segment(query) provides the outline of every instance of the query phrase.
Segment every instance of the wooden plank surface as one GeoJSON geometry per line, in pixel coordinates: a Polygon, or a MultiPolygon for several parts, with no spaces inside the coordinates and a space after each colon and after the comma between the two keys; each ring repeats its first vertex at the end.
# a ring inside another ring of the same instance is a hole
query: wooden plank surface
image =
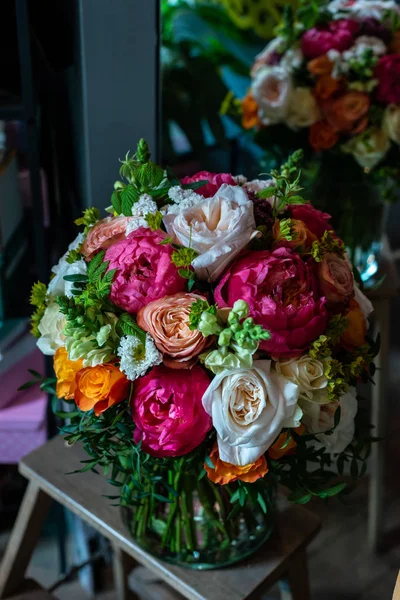
{"type": "Polygon", "coordinates": [[[9,600],[56,600],[54,596],[45,591],[39,584],[32,580],[26,580],[16,594],[9,598],[9,600]]]}
{"type": "Polygon", "coordinates": [[[279,515],[276,533],[263,549],[246,561],[230,567],[205,573],[175,566],[159,561],[147,553],[134,543],[122,521],[119,509],[111,506],[103,496],[112,493],[111,487],[102,476],[91,473],[69,475],[65,474],[80,467],[79,462],[87,457],[79,445],[68,447],[61,437],[57,437],[23,459],[19,466],[21,474],[33,481],[44,491],[87,522],[110,540],[114,547],[118,547],[155,573],[170,585],[190,600],[242,600],[255,593],[262,585],[271,583],[286,570],[290,556],[302,549],[314,538],[320,527],[319,519],[301,507],[292,507],[279,515]]]}

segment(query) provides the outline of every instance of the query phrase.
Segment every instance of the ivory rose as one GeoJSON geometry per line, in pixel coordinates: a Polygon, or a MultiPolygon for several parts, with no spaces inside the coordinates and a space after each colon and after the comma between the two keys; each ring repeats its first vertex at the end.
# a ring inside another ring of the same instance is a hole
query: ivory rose
{"type": "Polygon", "coordinates": [[[94,367],[87,367],[78,372],[76,376],[76,380],[75,401],[81,411],[87,412],[93,409],[96,415],[98,416],[112,406],[128,398],[129,395],[130,383],[122,372],[116,367],[111,364],[104,364],[94,367]]]}
{"type": "Polygon", "coordinates": [[[37,341],[37,345],[43,354],[48,355],[54,355],[57,350],[65,345],[65,336],[62,334],[66,324],[65,316],[60,312],[60,308],[56,302],[51,301],[47,307],[38,327],[41,336],[37,341]]]}
{"type": "Polygon", "coordinates": [[[179,370],[171,370],[164,366],[153,367],[149,374],[135,381],[132,405],[132,413],[135,424],[134,440],[136,444],[142,441],[142,449],[150,455],[163,458],[171,456],[175,458],[189,453],[203,441],[211,426],[211,420],[203,408],[201,399],[209,384],[210,379],[202,367],[196,366],[187,371],[179,370]]]}
{"type": "Polygon", "coordinates": [[[265,476],[268,471],[267,460],[266,462],[265,456],[260,456],[256,462],[245,466],[239,466],[230,464],[225,462],[220,459],[217,444],[215,444],[210,455],[210,459],[214,466],[214,468],[209,467],[206,462],[204,465],[204,469],[206,470],[208,478],[214,483],[224,485],[239,480],[248,483],[252,483],[265,476]]]}
{"type": "Polygon", "coordinates": [[[161,298],[150,303],[140,309],[137,316],[137,322],[140,327],[151,335],[157,347],[163,355],[163,361],[165,365],[173,369],[190,368],[196,363],[198,355],[202,352],[212,339],[206,339],[198,329],[190,330],[189,325],[189,319],[192,303],[198,300],[206,300],[203,296],[192,293],[179,293],[174,295],[161,298]]]}
{"type": "Polygon", "coordinates": [[[284,427],[297,427],[302,414],[297,405],[299,387],[271,369],[271,360],[255,361],[252,369],[239,369],[223,371],[213,379],[203,397],[203,405],[206,411],[212,418],[212,423],[217,432],[217,438],[220,460],[235,465],[243,466],[256,462],[268,449],[284,427]]]}
{"type": "Polygon", "coordinates": [[[193,260],[192,265],[198,277],[203,280],[215,281],[235,257],[258,233],[255,226],[253,204],[249,199],[245,191],[239,186],[234,186],[223,184],[213,198],[206,199],[202,202],[177,214],[168,214],[164,216],[164,223],[167,231],[174,241],[184,246],[193,248],[199,255],[193,260]]]}
{"type": "Polygon", "coordinates": [[[325,374],[325,369],[324,364],[320,361],[312,358],[308,355],[304,355],[297,359],[281,360],[276,362],[275,367],[276,371],[297,385],[299,389],[299,398],[320,403],[324,403],[328,402],[327,396],[325,392],[328,384],[328,380],[325,374]]]}
{"type": "Polygon", "coordinates": [[[120,216],[116,217],[107,217],[97,222],[94,226],[89,229],[86,239],[82,246],[81,253],[85,256],[88,261],[98,252],[106,249],[116,242],[124,238],[127,226],[129,222],[129,218],[124,216],[120,216]]]}
{"type": "Polygon", "coordinates": [[[373,169],[386,155],[390,148],[390,141],[386,132],[385,129],[371,128],[369,130],[355,137],[345,144],[342,147],[343,152],[352,154],[360,166],[366,169],[373,169]]]}
{"type": "Polygon", "coordinates": [[[400,145],[400,106],[392,104],[386,108],[384,115],[384,129],[389,138],[395,143],[400,145]]]}
{"type": "Polygon", "coordinates": [[[347,305],[349,301],[354,295],[354,282],[353,275],[346,260],[336,253],[327,253],[317,265],[317,272],[322,295],[326,297],[327,302],[327,306],[331,309],[339,308],[340,309],[347,305]]]}
{"type": "Polygon", "coordinates": [[[55,375],[57,379],[56,392],[58,398],[63,398],[67,400],[73,400],[76,388],[76,375],[83,367],[83,361],[81,360],[73,361],[68,359],[68,355],[65,348],[61,347],[55,353],[53,362],[55,375]]]}
{"type": "Polygon", "coordinates": [[[76,250],[82,243],[84,239],[83,234],[79,234],[69,246],[67,252],[62,256],[57,264],[51,269],[54,276],[49,283],[47,293],[53,300],[58,296],[65,295],[70,298],[72,297],[72,290],[74,287],[74,283],[65,281],[64,277],[71,275],[85,275],[87,270],[86,262],[82,259],[71,264],[67,262],[68,253],[72,250],[76,250]]]}
{"type": "Polygon", "coordinates": [[[264,125],[269,125],[281,122],[286,117],[292,91],[292,83],[291,78],[287,70],[280,67],[265,67],[258,70],[252,84],[251,92],[259,108],[261,120],[264,125]]]}
{"type": "Polygon", "coordinates": [[[303,87],[298,87],[293,90],[291,95],[286,118],[286,122],[289,127],[294,130],[310,126],[320,119],[321,114],[317,103],[309,88],[303,87]]]}

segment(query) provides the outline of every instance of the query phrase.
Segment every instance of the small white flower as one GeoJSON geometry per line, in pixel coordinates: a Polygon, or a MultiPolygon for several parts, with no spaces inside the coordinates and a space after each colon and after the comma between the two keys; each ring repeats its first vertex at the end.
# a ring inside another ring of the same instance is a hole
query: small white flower
{"type": "Polygon", "coordinates": [[[169,198],[174,202],[174,204],[165,206],[162,210],[163,214],[178,214],[182,211],[192,207],[204,201],[204,197],[196,193],[190,189],[185,189],[180,186],[174,186],[169,189],[168,194],[169,198]]]}
{"type": "Polygon", "coordinates": [[[132,218],[129,219],[126,229],[126,235],[127,235],[141,227],[148,227],[148,224],[145,218],[148,213],[155,214],[157,211],[157,205],[156,203],[149,194],[142,194],[137,202],[133,204],[132,211],[132,218]]]}
{"type": "Polygon", "coordinates": [[[383,41],[376,37],[372,36],[367,36],[363,35],[356,39],[354,45],[347,50],[343,52],[342,56],[345,61],[361,59],[364,55],[366,51],[371,50],[374,56],[381,56],[385,54],[387,49],[383,41]]]}
{"type": "Polygon", "coordinates": [[[130,335],[121,338],[120,344],[118,348],[117,353],[120,358],[120,369],[131,382],[142,376],[152,367],[162,362],[162,356],[156,347],[150,335],[146,333],[146,341],[144,345],[136,336],[130,335]]]}

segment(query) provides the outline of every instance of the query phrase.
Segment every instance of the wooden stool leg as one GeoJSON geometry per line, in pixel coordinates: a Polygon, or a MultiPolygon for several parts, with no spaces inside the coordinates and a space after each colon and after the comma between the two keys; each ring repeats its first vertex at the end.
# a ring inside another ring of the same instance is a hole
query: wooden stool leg
{"type": "Polygon", "coordinates": [[[28,486],[15,523],[9,539],[7,547],[0,568],[0,598],[4,598],[13,592],[17,587],[23,581],[26,569],[30,561],[33,551],[40,535],[41,529],[48,512],[52,499],[39,488],[36,483],[31,481],[28,486]]]}
{"type": "Polygon", "coordinates": [[[307,553],[304,548],[296,553],[290,562],[287,571],[287,577],[290,587],[292,598],[292,600],[311,600],[310,590],[307,553]]]}
{"type": "Polygon", "coordinates": [[[135,563],[136,562],[120,548],[116,546],[113,546],[113,563],[114,583],[117,600],[138,600],[137,595],[128,587],[128,577],[135,563]]]}

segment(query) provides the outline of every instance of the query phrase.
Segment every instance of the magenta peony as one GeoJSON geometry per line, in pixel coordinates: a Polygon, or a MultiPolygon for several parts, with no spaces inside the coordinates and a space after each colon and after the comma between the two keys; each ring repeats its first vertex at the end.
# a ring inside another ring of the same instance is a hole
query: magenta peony
{"type": "Polygon", "coordinates": [[[357,22],[351,19],[339,19],[341,20],[332,21],[326,24],[316,26],[305,32],[301,40],[302,50],[307,59],[312,59],[326,54],[329,50],[334,49],[343,52],[352,46],[355,36],[359,30],[359,26],[357,22]]]}
{"type": "Polygon", "coordinates": [[[312,204],[302,204],[290,206],[289,209],[290,217],[297,220],[303,221],[309,231],[321,239],[325,231],[334,229],[329,222],[331,218],[329,214],[316,209],[312,204]]]}
{"type": "Polygon", "coordinates": [[[150,302],[164,296],[184,291],[186,286],[186,280],[179,276],[176,266],[171,261],[172,248],[169,244],[165,245],[159,245],[166,236],[159,231],[152,231],[146,228],[139,228],[131,233],[124,239],[116,243],[107,250],[104,261],[110,261],[109,270],[117,269],[111,288],[110,299],[119,307],[130,313],[136,313],[150,302]]]}
{"type": "Polygon", "coordinates": [[[273,251],[259,251],[251,252],[233,264],[222,279],[215,291],[215,301],[219,307],[232,307],[235,302],[240,299],[244,300],[249,304],[251,316],[271,333],[271,339],[262,343],[259,347],[274,357],[294,357],[306,351],[312,342],[324,332],[327,324],[327,317],[324,298],[319,296],[317,280],[310,266],[302,260],[300,256],[286,248],[279,248],[273,251]]]}
{"type": "Polygon", "coordinates": [[[376,97],[378,101],[387,104],[400,104],[400,54],[391,54],[381,57],[375,69],[375,76],[378,81],[378,85],[376,89],[376,97]]]}
{"type": "Polygon", "coordinates": [[[192,176],[187,176],[182,179],[182,184],[186,185],[200,181],[208,181],[207,184],[195,190],[195,192],[206,198],[213,197],[224,183],[230,185],[237,185],[235,179],[229,173],[216,174],[206,171],[201,171],[192,176]]]}
{"type": "Polygon", "coordinates": [[[134,390],[132,408],[133,419],[136,426],[134,437],[135,444],[141,442],[143,450],[153,456],[162,458],[171,456],[176,457],[187,454],[197,447],[204,439],[212,424],[211,419],[204,409],[202,403],[202,398],[210,383],[210,378],[201,367],[196,366],[189,370],[173,370],[163,366],[153,368],[146,376],[136,380],[134,390]]]}

